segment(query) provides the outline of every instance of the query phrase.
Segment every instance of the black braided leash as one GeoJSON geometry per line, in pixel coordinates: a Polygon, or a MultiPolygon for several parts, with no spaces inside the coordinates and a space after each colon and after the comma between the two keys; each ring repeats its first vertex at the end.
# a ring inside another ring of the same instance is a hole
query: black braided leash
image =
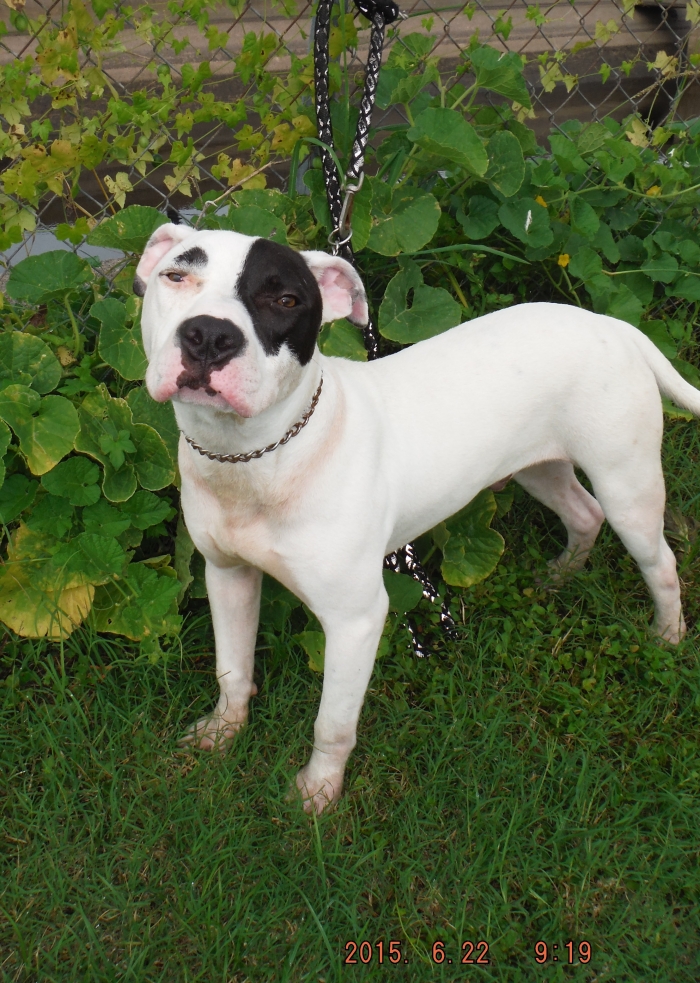
{"type": "MultiPolygon", "coordinates": [[[[328,203],[333,229],[329,238],[333,253],[356,265],[351,243],[352,232],[350,222],[353,197],[360,190],[364,177],[365,155],[381,65],[385,25],[400,17],[399,7],[391,0],[354,0],[356,7],[371,23],[370,44],[356,134],[344,183],[339,174],[331,151],[334,147],[329,94],[329,41],[333,0],[319,0],[316,12],[314,36],[315,97],[319,141],[326,146],[320,150],[328,203]]],[[[396,572],[406,571],[422,585],[424,597],[433,602],[438,601],[438,592],[418,559],[413,543],[409,544],[385,558],[385,566],[396,572]]],[[[369,361],[380,357],[378,332],[371,315],[364,330],[364,341],[369,361]]],[[[415,654],[419,657],[427,657],[430,653],[426,650],[413,622],[406,618],[415,654]]],[[[441,607],[440,624],[448,634],[454,631],[455,625],[445,600],[441,607]]]]}

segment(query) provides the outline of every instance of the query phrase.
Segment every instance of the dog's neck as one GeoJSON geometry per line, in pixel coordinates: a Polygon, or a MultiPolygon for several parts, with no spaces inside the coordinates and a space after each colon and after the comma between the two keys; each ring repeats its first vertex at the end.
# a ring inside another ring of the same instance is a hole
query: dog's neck
{"type": "Polygon", "coordinates": [[[182,432],[208,451],[219,454],[241,454],[261,449],[281,439],[304,415],[308,410],[321,378],[320,358],[316,357],[303,370],[300,380],[291,392],[254,417],[244,418],[235,413],[197,404],[173,401],[177,422],[182,432]]]}

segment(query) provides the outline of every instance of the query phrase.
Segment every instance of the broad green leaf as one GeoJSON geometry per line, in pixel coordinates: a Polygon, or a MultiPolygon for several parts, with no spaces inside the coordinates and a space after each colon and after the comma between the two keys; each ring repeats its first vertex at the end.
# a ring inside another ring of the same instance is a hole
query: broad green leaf
{"type": "Polygon", "coordinates": [[[482,46],[470,51],[470,56],[476,77],[476,82],[479,87],[485,88],[521,105],[527,109],[532,108],[528,88],[522,74],[523,61],[516,53],[502,53],[489,46],[482,46]]]}
{"type": "Polygon", "coordinates": [[[520,143],[514,135],[506,130],[495,133],[489,140],[487,149],[490,162],[485,178],[492,184],[506,197],[510,197],[517,193],[521,186],[524,179],[525,171],[524,159],[520,143]]]}
{"type": "Polygon", "coordinates": [[[100,490],[97,483],[100,477],[100,470],[98,466],[84,457],[74,456],[58,464],[43,476],[42,484],[52,495],[64,497],[74,506],[85,506],[94,504],[100,497],[100,490]]]}
{"type": "Polygon", "coordinates": [[[56,388],[61,378],[61,365],[45,342],[35,336],[11,330],[7,330],[0,334],[0,389],[11,384],[19,384],[30,387],[40,394],[45,394],[56,388]]]}
{"type": "Polygon", "coordinates": [[[598,231],[600,223],[600,219],[594,209],[580,196],[575,196],[570,199],[570,221],[572,230],[577,233],[587,238],[592,238],[598,231]]]}
{"type": "MultiPolygon", "coordinates": [[[[195,547],[183,520],[182,515],[179,515],[177,524],[175,542],[175,552],[173,562],[173,566],[181,586],[177,599],[179,605],[183,600],[188,590],[194,579],[190,566],[195,551],[195,547]]],[[[262,622],[262,602],[261,604],[261,624],[262,622]]]]}
{"type": "Polygon", "coordinates": [[[523,198],[515,201],[504,203],[500,208],[498,214],[501,223],[514,235],[521,241],[534,248],[550,245],[553,240],[553,234],[550,224],[547,209],[533,199],[523,198]]]}
{"type": "Polygon", "coordinates": [[[50,494],[43,494],[31,510],[31,514],[26,519],[26,524],[29,529],[54,536],[60,539],[70,530],[73,524],[74,509],[67,499],[50,494]]]}
{"type": "Polygon", "coordinates": [[[175,417],[172,403],[168,401],[163,403],[157,402],[151,398],[145,386],[139,386],[131,390],[127,396],[127,402],[133,414],[133,423],[145,423],[155,429],[164,441],[173,461],[177,463],[180,432],[175,417]]]}
{"type": "Polygon", "coordinates": [[[457,325],[463,320],[461,307],[446,290],[427,286],[423,284],[415,288],[412,306],[398,314],[395,318],[380,328],[380,333],[387,339],[404,344],[411,344],[437,335],[457,325]]]}
{"type": "Polygon", "coordinates": [[[131,562],[118,585],[108,583],[97,590],[93,607],[93,624],[97,630],[124,635],[135,640],[177,631],[181,623],[181,619],[176,612],[177,599],[180,589],[179,579],[158,572],[142,563],[131,562]]]}
{"type": "Polygon", "coordinates": [[[106,363],[116,369],[122,377],[128,380],[143,380],[147,366],[147,361],[142,343],[139,323],[129,329],[126,323],[128,318],[126,306],[114,298],[110,297],[97,302],[91,307],[90,314],[99,320],[102,326],[99,337],[99,352],[106,363]]]}
{"type": "Polygon", "coordinates": [[[5,423],[0,420],[0,488],[1,488],[5,479],[6,470],[3,458],[8,448],[11,438],[11,432],[5,423]]]}
{"type": "Polygon", "coordinates": [[[355,252],[359,252],[366,247],[372,227],[372,201],[373,197],[372,182],[365,177],[362,187],[354,196],[351,215],[352,241],[352,247],[355,252]]]}
{"type": "Polygon", "coordinates": [[[109,501],[117,503],[124,502],[131,498],[137,489],[138,483],[134,468],[131,463],[126,463],[116,472],[112,467],[108,460],[104,466],[103,493],[109,501]]]}
{"type": "Polygon", "coordinates": [[[383,66],[379,76],[376,94],[376,104],[379,109],[387,109],[393,102],[393,94],[400,82],[408,77],[408,71],[403,67],[388,65],[383,66]]]}
{"type": "Polygon", "coordinates": [[[668,290],[671,296],[690,301],[692,302],[700,300],[700,275],[688,272],[679,276],[678,280],[668,290]]]}
{"type": "Polygon", "coordinates": [[[324,670],[325,652],[325,636],[323,632],[313,631],[304,631],[293,636],[293,639],[299,643],[308,657],[308,666],[313,672],[322,673],[324,670]]]}
{"type": "Polygon", "coordinates": [[[478,195],[473,195],[469,200],[469,211],[466,216],[461,209],[457,211],[456,216],[468,238],[476,240],[486,238],[501,224],[498,216],[499,204],[492,199],[478,195]]]}
{"type": "MultiPolygon", "coordinates": [[[[117,473],[111,463],[109,454],[102,450],[103,437],[108,436],[112,437],[124,431],[131,433],[134,426],[131,411],[125,400],[111,397],[105,385],[101,383],[95,391],[87,395],[79,408],[80,430],[75,443],[77,450],[92,457],[103,464],[105,473],[103,489],[112,502],[126,499],[113,497],[105,491],[108,482],[112,488],[112,480],[117,473]]],[[[133,484],[131,492],[124,497],[128,498],[136,489],[136,479],[131,464],[126,464],[121,467],[125,474],[121,479],[117,479],[116,486],[122,489],[118,494],[122,494],[123,490],[133,484]]]]}
{"type": "Polygon", "coordinates": [[[579,153],[583,154],[587,153],[591,153],[603,146],[606,142],[612,138],[612,134],[602,123],[594,122],[583,127],[577,138],[577,145],[579,153]]]}
{"type": "Polygon", "coordinates": [[[561,133],[550,133],[548,138],[552,151],[561,167],[562,172],[567,172],[571,170],[583,169],[587,169],[589,165],[582,159],[578,153],[576,145],[570,137],[561,133]]]}
{"type": "Polygon", "coordinates": [[[569,272],[572,276],[577,277],[585,281],[600,274],[602,270],[602,261],[599,254],[589,247],[584,247],[577,252],[571,259],[569,266],[569,272]]]}
{"type": "Polygon", "coordinates": [[[423,284],[423,277],[419,266],[414,261],[402,256],[399,261],[400,269],[389,282],[386,288],[379,313],[379,331],[406,310],[407,304],[407,296],[410,290],[414,290],[423,284]]]}
{"type": "Polygon", "coordinates": [[[643,242],[638,236],[632,235],[628,235],[617,241],[617,244],[621,259],[625,262],[636,263],[640,264],[646,259],[647,255],[643,242]]]}
{"type": "Polygon", "coordinates": [[[319,225],[329,233],[332,227],[325,189],[323,174],[321,170],[313,169],[309,169],[304,173],[303,180],[305,185],[310,189],[312,206],[315,218],[319,225]]]}
{"type": "Polygon", "coordinates": [[[169,501],[165,498],[160,498],[149,491],[138,491],[127,501],[121,505],[121,511],[124,515],[129,516],[132,524],[136,528],[142,530],[152,527],[166,518],[171,508],[169,501]]]}
{"type": "Polygon", "coordinates": [[[126,553],[116,539],[93,532],[85,532],[69,541],[53,554],[52,563],[58,578],[63,578],[64,585],[73,587],[82,584],[102,585],[121,575],[128,560],[126,553]]]}
{"type": "Polygon", "coordinates": [[[131,205],[99,224],[88,236],[88,244],[117,249],[130,253],[141,253],[151,235],[159,226],[168,223],[169,219],[162,213],[149,206],[131,205]]]}
{"type": "Polygon", "coordinates": [[[445,582],[453,586],[469,587],[486,578],[495,568],[503,552],[505,544],[503,538],[490,525],[497,508],[493,492],[486,489],[454,517],[446,522],[450,535],[444,547],[441,569],[445,582]]]}
{"type": "Polygon", "coordinates": [[[609,262],[614,263],[620,262],[621,254],[617,244],[612,235],[609,225],[601,221],[597,232],[591,239],[592,245],[598,248],[609,262]]]}
{"type": "Polygon", "coordinates": [[[301,606],[301,602],[297,597],[271,577],[266,574],[263,578],[261,604],[261,625],[268,629],[278,633],[284,630],[292,611],[301,606]]]}
{"type": "Polygon", "coordinates": [[[700,266],[700,244],[692,240],[686,239],[679,243],[677,250],[683,261],[692,266],[700,266]]]}
{"type": "Polygon", "coordinates": [[[359,329],[344,319],[330,323],[328,330],[324,329],[322,341],[320,345],[321,350],[324,355],[345,358],[358,361],[367,361],[367,353],[364,343],[362,333],[359,329]]]}
{"type": "Polygon", "coordinates": [[[285,224],[290,224],[295,214],[295,205],[293,200],[277,189],[268,188],[264,189],[243,189],[237,192],[233,196],[234,201],[240,206],[256,206],[285,220],[285,224]]]}
{"type": "Polygon", "coordinates": [[[13,267],[5,289],[11,298],[37,304],[46,303],[49,299],[61,297],[80,286],[92,277],[92,270],[88,263],[70,251],[57,250],[26,258],[13,267]]]}
{"type": "Polygon", "coordinates": [[[245,205],[239,206],[231,205],[227,217],[221,219],[222,228],[229,229],[247,235],[273,239],[273,241],[286,245],[287,241],[286,229],[284,220],[273,212],[255,205],[245,205]]]}
{"type": "Polygon", "coordinates": [[[379,329],[381,334],[388,339],[407,344],[431,337],[453,327],[462,320],[462,308],[445,289],[429,287],[423,284],[420,268],[412,261],[402,257],[400,270],[388,284],[379,314],[379,329]],[[413,304],[408,309],[408,293],[413,290],[413,304]]]}
{"type": "Polygon", "coordinates": [[[13,474],[8,477],[0,489],[0,522],[7,525],[32,505],[39,486],[38,482],[32,480],[21,474],[13,474]]]}
{"type": "Polygon", "coordinates": [[[173,483],[176,473],[175,465],[164,441],[153,428],[144,424],[134,424],[132,431],[133,440],[136,446],[136,452],[133,458],[133,464],[137,478],[142,487],[150,491],[157,491],[173,483]]]}
{"type": "Polygon", "coordinates": [[[609,296],[606,307],[602,309],[595,308],[599,312],[626,321],[634,326],[639,326],[644,309],[644,304],[640,297],[625,284],[619,284],[609,296]]]}
{"type": "Polygon", "coordinates": [[[399,80],[395,86],[388,100],[390,104],[401,104],[408,105],[421,92],[429,85],[439,79],[439,73],[435,64],[431,61],[423,73],[407,76],[399,80]]]}
{"type": "Polygon", "coordinates": [[[427,151],[461,167],[477,177],[485,176],[489,164],[488,157],[484,146],[475,129],[469,124],[461,113],[455,110],[440,108],[428,108],[419,114],[407,135],[409,139],[427,151]]]}
{"type": "Polygon", "coordinates": [[[373,227],[368,240],[368,247],[381,255],[395,256],[401,253],[412,253],[418,251],[431,240],[437,229],[439,218],[441,213],[439,204],[433,195],[416,188],[400,188],[392,194],[388,213],[375,216],[373,227]]]}
{"type": "Polygon", "coordinates": [[[20,449],[24,455],[31,471],[39,476],[50,470],[72,449],[80,427],[77,413],[72,403],[63,397],[51,395],[42,398],[35,391],[24,386],[15,385],[7,387],[0,392],[0,417],[13,429],[20,441],[20,449]]]}
{"type": "Polygon", "coordinates": [[[643,307],[648,307],[652,302],[655,291],[655,282],[643,273],[639,272],[631,272],[622,277],[614,278],[618,286],[624,285],[637,297],[643,307]]]}
{"type": "Polygon", "coordinates": [[[683,378],[693,386],[700,389],[700,371],[695,365],[680,358],[675,358],[672,363],[675,369],[680,373],[683,378]]]}
{"type": "Polygon", "coordinates": [[[109,505],[105,499],[101,499],[97,503],[83,509],[82,518],[86,532],[97,533],[109,537],[118,537],[131,526],[131,517],[109,505]]]}
{"type": "Polygon", "coordinates": [[[670,283],[674,280],[678,272],[679,268],[677,260],[666,252],[657,257],[648,259],[641,266],[642,271],[655,282],[670,283]]]}
{"type": "Polygon", "coordinates": [[[173,482],[175,475],[175,466],[164,441],[151,426],[134,423],[130,407],[126,400],[111,397],[104,384],[84,398],[79,411],[80,419],[80,432],[76,440],[76,449],[100,461],[104,467],[103,493],[111,502],[127,501],[136,492],[137,480],[146,490],[155,491],[173,482]],[[123,450],[120,455],[123,462],[112,463],[114,455],[109,449],[117,438],[123,450]],[[128,435],[129,447],[122,437],[123,433],[128,435]]]}
{"type": "Polygon", "coordinates": [[[672,359],[676,357],[678,353],[676,344],[670,335],[666,323],[658,319],[645,321],[641,320],[638,326],[641,331],[650,338],[659,349],[667,358],[672,359]]]}
{"type": "Polygon", "coordinates": [[[420,582],[410,576],[385,569],[383,573],[384,584],[389,598],[389,606],[390,610],[402,615],[413,609],[419,602],[423,594],[423,588],[420,582]]]}

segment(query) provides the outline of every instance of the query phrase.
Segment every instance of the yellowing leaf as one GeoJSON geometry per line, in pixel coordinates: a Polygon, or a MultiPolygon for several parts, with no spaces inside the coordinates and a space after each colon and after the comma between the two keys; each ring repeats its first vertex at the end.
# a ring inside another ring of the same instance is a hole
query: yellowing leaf
{"type": "Polygon", "coordinates": [[[663,77],[668,77],[674,74],[678,68],[678,58],[668,54],[662,50],[657,53],[654,63],[648,63],[648,68],[660,71],[663,77]]]}
{"type": "Polygon", "coordinates": [[[133,190],[133,187],[126,172],[118,172],[114,179],[107,174],[104,179],[105,184],[119,206],[123,207],[125,203],[127,193],[133,190]]]}
{"type": "Polygon", "coordinates": [[[595,40],[605,44],[621,29],[614,19],[610,19],[605,23],[602,21],[597,21],[595,28],[594,35],[595,40]]]}
{"type": "Polygon", "coordinates": [[[648,136],[649,130],[648,126],[639,118],[636,118],[631,121],[629,128],[624,134],[633,145],[642,148],[646,148],[649,144],[649,140],[648,136]]]}
{"type": "Polygon", "coordinates": [[[53,640],[65,639],[81,623],[90,610],[95,592],[93,585],[84,585],[56,591],[41,590],[33,585],[31,571],[16,564],[7,564],[0,576],[0,620],[20,636],[34,638],[47,637],[53,640]]]}
{"type": "Polygon", "coordinates": [[[298,642],[308,657],[308,666],[313,672],[322,673],[324,670],[325,648],[325,636],[322,632],[314,631],[305,631],[293,636],[294,640],[298,642]]]}

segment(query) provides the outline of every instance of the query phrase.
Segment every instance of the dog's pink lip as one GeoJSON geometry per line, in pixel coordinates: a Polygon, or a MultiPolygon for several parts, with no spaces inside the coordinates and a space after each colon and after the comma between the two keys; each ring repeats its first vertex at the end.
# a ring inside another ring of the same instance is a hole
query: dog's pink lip
{"type": "Polygon", "coordinates": [[[178,387],[175,383],[169,384],[164,383],[152,388],[147,385],[148,392],[153,399],[158,402],[165,402],[172,398],[178,391],[178,387]]]}
{"type": "Polygon", "coordinates": [[[202,389],[193,389],[189,387],[176,388],[174,397],[180,401],[192,404],[212,407],[218,409],[234,410],[239,416],[246,417],[252,415],[246,404],[241,401],[227,399],[222,393],[216,392],[213,396],[202,389]]]}

